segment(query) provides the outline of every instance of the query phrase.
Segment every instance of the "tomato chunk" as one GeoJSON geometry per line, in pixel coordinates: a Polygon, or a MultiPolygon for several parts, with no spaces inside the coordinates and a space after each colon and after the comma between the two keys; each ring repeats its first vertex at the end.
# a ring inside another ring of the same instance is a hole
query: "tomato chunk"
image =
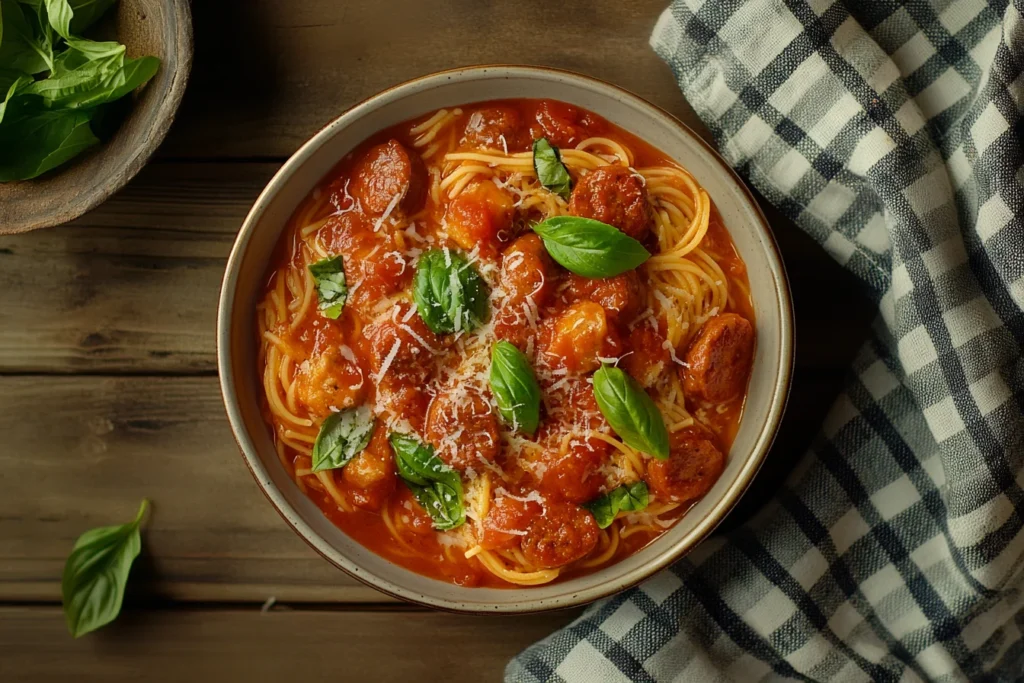
{"type": "Polygon", "coordinates": [[[535,124],[530,127],[534,138],[546,137],[550,143],[558,147],[572,147],[587,137],[586,130],[582,127],[581,112],[575,107],[559,101],[545,100],[539,103],[535,115],[535,124]]]}
{"type": "Polygon", "coordinates": [[[725,313],[710,318],[704,323],[695,339],[691,343],[686,355],[686,366],[682,370],[686,396],[714,403],[726,402],[742,395],[746,387],[751,365],[754,347],[754,331],[751,323],[736,313],[725,313]]]}
{"type": "Polygon", "coordinates": [[[399,249],[393,234],[384,229],[374,233],[372,222],[356,210],[329,218],[322,229],[331,252],[342,254],[349,295],[346,305],[360,309],[402,289],[412,277],[413,271],[399,249]]]}
{"type": "Polygon", "coordinates": [[[427,415],[425,439],[436,449],[437,456],[450,466],[461,471],[471,466],[493,461],[501,447],[497,420],[489,404],[477,390],[460,385],[448,388],[437,395],[430,404],[427,415]]]}
{"type": "Polygon", "coordinates": [[[530,524],[542,511],[541,505],[536,501],[504,495],[495,498],[483,522],[483,534],[479,544],[486,549],[498,549],[519,546],[530,524]]]}
{"type": "Polygon", "coordinates": [[[392,452],[387,439],[387,430],[380,425],[375,431],[367,448],[348,463],[342,470],[342,477],[347,486],[350,500],[357,506],[374,511],[379,510],[395,488],[397,480],[392,452]]]}
{"type": "Polygon", "coordinates": [[[631,376],[646,388],[653,386],[661,376],[672,368],[672,362],[670,352],[665,346],[665,339],[658,330],[645,323],[639,323],[629,334],[627,342],[629,353],[622,359],[620,366],[631,376]]]}
{"type": "Polygon", "coordinates": [[[591,301],[603,307],[608,318],[613,321],[628,320],[634,317],[643,303],[643,289],[636,271],[630,271],[610,278],[588,278],[572,273],[567,275],[561,299],[568,303],[591,301]]]}
{"type": "Polygon", "coordinates": [[[419,536],[430,536],[434,533],[433,521],[430,516],[407,487],[403,485],[399,487],[395,494],[396,498],[393,507],[404,528],[419,536]]]}
{"type": "Polygon", "coordinates": [[[469,252],[478,246],[483,254],[494,255],[497,250],[497,243],[508,239],[514,211],[513,201],[510,195],[499,188],[492,182],[487,180],[474,182],[453,199],[449,205],[445,219],[446,230],[451,239],[459,246],[469,252]]]}
{"type": "Polygon", "coordinates": [[[462,141],[463,145],[474,148],[485,148],[512,152],[519,151],[526,146],[525,129],[518,111],[509,107],[499,106],[480,109],[470,114],[465,127],[462,141]]]}
{"type": "Polygon", "coordinates": [[[698,499],[707,493],[717,480],[724,468],[725,457],[705,432],[698,427],[688,427],[670,435],[670,457],[666,460],[650,460],[647,466],[647,482],[658,496],[676,502],[687,502],[698,499]]]}
{"type": "Polygon", "coordinates": [[[427,172],[421,158],[394,139],[368,150],[355,166],[352,172],[353,181],[351,191],[364,210],[373,215],[382,215],[393,202],[406,214],[413,214],[421,208],[426,197],[427,183],[427,172]]]}
{"type": "Polygon", "coordinates": [[[594,550],[599,538],[599,530],[591,513],[575,505],[564,503],[548,502],[544,514],[534,519],[528,528],[522,544],[523,553],[529,562],[536,567],[545,569],[561,567],[584,558],[594,550]]]}
{"type": "Polygon", "coordinates": [[[646,190],[642,179],[631,170],[622,166],[610,165],[596,169],[579,180],[572,192],[569,208],[571,214],[600,221],[613,226],[637,240],[642,240],[649,232],[651,219],[646,190]]]}
{"type": "Polygon", "coordinates": [[[545,360],[554,366],[567,368],[570,372],[585,374],[597,369],[601,363],[600,358],[610,332],[605,311],[598,303],[583,301],[572,305],[555,318],[546,320],[539,341],[540,350],[546,355],[545,360]]]}

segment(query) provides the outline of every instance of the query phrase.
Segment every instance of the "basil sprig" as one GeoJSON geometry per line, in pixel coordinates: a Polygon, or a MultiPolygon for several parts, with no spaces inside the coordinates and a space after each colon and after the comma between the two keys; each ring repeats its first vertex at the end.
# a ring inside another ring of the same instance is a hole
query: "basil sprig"
{"type": "Polygon", "coordinates": [[[72,636],[77,638],[109,623],[119,614],[130,569],[141,548],[140,526],[148,503],[143,500],[134,521],[126,524],[96,528],[85,532],[77,540],[64,568],[61,585],[63,607],[68,628],[72,636]]]}
{"type": "Polygon", "coordinates": [[[608,278],[635,269],[649,258],[650,254],[641,243],[612,226],[593,219],[567,215],[549,218],[533,226],[533,230],[540,236],[549,255],[562,266],[574,273],[588,278],[608,278]]]}
{"type": "Polygon", "coordinates": [[[388,438],[392,447],[399,476],[431,517],[435,528],[442,531],[457,528],[465,522],[462,485],[459,475],[436,456],[433,448],[420,442],[416,438],[393,432],[388,438]]]}
{"type": "Polygon", "coordinates": [[[618,436],[629,446],[659,459],[667,459],[669,455],[669,436],[662,416],[657,406],[640,384],[621,369],[605,365],[597,370],[593,377],[594,394],[600,410],[618,436]]]}
{"type": "Polygon", "coordinates": [[[488,289],[476,269],[460,254],[453,250],[432,249],[422,254],[418,262],[414,282],[413,296],[419,314],[428,327],[436,334],[444,334],[462,331],[468,332],[478,326],[486,319],[488,310],[488,289]]]}
{"type": "Polygon", "coordinates": [[[630,484],[624,484],[583,505],[583,507],[591,511],[599,528],[604,529],[611,525],[620,511],[641,511],[647,507],[649,500],[648,488],[645,482],[639,481],[630,484]]]}
{"type": "Polygon", "coordinates": [[[323,421],[312,450],[312,471],[315,472],[343,467],[368,446],[374,430],[375,420],[369,406],[362,405],[331,414],[323,421]]]}
{"type": "Polygon", "coordinates": [[[517,347],[506,341],[499,341],[492,347],[490,377],[490,384],[500,415],[512,427],[530,435],[536,432],[540,417],[540,389],[533,370],[527,358],[517,347]]]}
{"type": "Polygon", "coordinates": [[[557,147],[552,146],[548,140],[542,137],[533,143],[533,165],[538,179],[542,186],[568,200],[571,192],[571,178],[561,159],[560,153],[557,147]]]}
{"type": "Polygon", "coordinates": [[[309,265],[309,270],[314,279],[318,295],[318,309],[324,317],[331,319],[337,319],[340,315],[347,299],[348,291],[344,269],[343,257],[339,256],[332,256],[309,265]]]}

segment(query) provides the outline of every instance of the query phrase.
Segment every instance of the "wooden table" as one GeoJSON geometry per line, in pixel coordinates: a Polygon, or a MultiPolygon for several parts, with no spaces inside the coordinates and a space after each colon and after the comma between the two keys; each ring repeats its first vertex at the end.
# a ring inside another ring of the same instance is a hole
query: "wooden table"
{"type": "MultiPolygon", "coordinates": [[[[646,45],[663,0],[608,2],[356,0],[204,0],[195,3],[196,58],[186,104],[159,155],[124,191],[90,214],[64,227],[0,239],[0,681],[29,681],[77,678],[112,680],[296,680],[300,677],[387,681],[497,679],[507,658],[579,613],[477,618],[428,612],[398,603],[350,579],[313,553],[273,511],[247,472],[230,436],[217,386],[214,335],[215,304],[225,259],[245,212],[281,162],[322,125],[355,102],[395,83],[439,69],[476,63],[537,63],[573,69],[620,84],[669,110],[706,135],[681,96],[669,70],[646,45]],[[111,627],[76,641],[66,633],[59,604],[60,570],[75,538],[88,527],[129,520],[144,496],[154,503],[122,615],[111,627]]],[[[792,278],[798,323],[796,376],[785,426],[754,488],[724,525],[732,527],[753,515],[810,441],[870,323],[871,307],[857,292],[855,283],[787,220],[770,212],[792,278]]]]}

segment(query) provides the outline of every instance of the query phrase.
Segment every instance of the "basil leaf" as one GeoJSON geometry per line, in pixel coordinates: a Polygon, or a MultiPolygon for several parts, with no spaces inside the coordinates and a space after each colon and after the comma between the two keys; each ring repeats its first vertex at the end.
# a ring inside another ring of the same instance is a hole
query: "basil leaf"
{"type": "Polygon", "coordinates": [[[314,279],[318,294],[318,309],[322,315],[330,319],[337,319],[340,315],[346,302],[348,292],[342,256],[333,256],[309,265],[308,268],[314,279]]]}
{"type": "Polygon", "coordinates": [[[312,472],[342,468],[369,445],[375,426],[375,419],[369,407],[364,405],[330,414],[323,422],[312,450],[312,472]]]}
{"type": "Polygon", "coordinates": [[[61,587],[64,612],[69,631],[76,638],[103,626],[115,619],[121,609],[124,592],[131,566],[141,549],[140,525],[148,503],[143,500],[135,520],[127,524],[93,529],[82,534],[77,540],[64,568],[61,587]]]}
{"type": "Polygon", "coordinates": [[[66,39],[72,38],[72,34],[80,34],[97,20],[115,4],[117,0],[45,0],[45,4],[49,22],[53,30],[66,39]]]}
{"type": "Polygon", "coordinates": [[[669,455],[669,436],[662,416],[656,404],[638,383],[621,369],[603,365],[593,376],[594,393],[600,410],[618,436],[629,446],[660,459],[667,459],[669,455]]]}
{"type": "MultiPolygon", "coordinates": [[[[35,178],[45,172],[67,161],[99,141],[90,128],[90,122],[96,110],[76,110],[34,111],[24,108],[14,116],[9,105],[3,124],[0,128],[0,182],[35,178]]],[[[10,105],[19,104],[18,97],[10,105]]]]}
{"type": "Polygon", "coordinates": [[[40,96],[48,108],[65,108],[72,109],[93,107],[120,99],[144,84],[156,74],[161,61],[153,56],[133,60],[124,58],[124,47],[116,43],[94,43],[90,41],[73,41],[76,46],[59,55],[51,77],[36,82],[25,89],[26,93],[40,96]],[[78,48],[87,46],[93,51],[92,56],[78,48]],[[110,49],[102,46],[114,46],[118,50],[108,55],[110,49]]]}
{"type": "Polygon", "coordinates": [[[0,69],[0,94],[3,98],[0,102],[0,123],[2,123],[6,110],[8,104],[12,98],[27,86],[34,82],[31,76],[17,72],[0,69]]]}
{"type": "Polygon", "coordinates": [[[413,296],[419,314],[428,327],[436,334],[442,334],[472,330],[486,320],[488,309],[488,288],[475,268],[460,254],[452,250],[433,249],[422,254],[418,262],[414,282],[413,296]]]}
{"type": "Polygon", "coordinates": [[[44,9],[41,4],[35,6],[15,0],[0,0],[0,25],[2,29],[0,36],[0,64],[6,69],[10,69],[29,74],[36,74],[53,69],[53,31],[46,18],[44,9]]]}
{"type": "Polygon", "coordinates": [[[534,225],[533,230],[540,236],[549,255],[558,263],[572,272],[585,277],[596,278],[612,277],[636,268],[649,258],[650,254],[641,243],[612,226],[596,220],[574,216],[556,216],[534,225]]]}
{"type": "Polygon", "coordinates": [[[459,474],[447,466],[435,454],[433,448],[407,435],[393,433],[389,436],[399,476],[431,517],[435,528],[439,530],[449,530],[461,526],[465,521],[462,486],[459,474]]]}
{"type": "Polygon", "coordinates": [[[490,377],[490,385],[500,414],[509,425],[530,435],[534,434],[538,427],[540,416],[540,389],[533,370],[527,358],[517,347],[506,341],[499,341],[492,347],[490,377]]]}
{"type": "Polygon", "coordinates": [[[649,494],[646,482],[638,481],[631,484],[625,484],[583,505],[583,507],[591,511],[599,528],[606,528],[612,524],[620,511],[640,511],[647,507],[649,500],[649,494]]]}
{"type": "Polygon", "coordinates": [[[547,139],[542,137],[533,143],[533,165],[539,181],[542,186],[559,195],[564,199],[568,200],[570,196],[572,183],[570,175],[562,162],[558,148],[551,145],[547,139]]]}

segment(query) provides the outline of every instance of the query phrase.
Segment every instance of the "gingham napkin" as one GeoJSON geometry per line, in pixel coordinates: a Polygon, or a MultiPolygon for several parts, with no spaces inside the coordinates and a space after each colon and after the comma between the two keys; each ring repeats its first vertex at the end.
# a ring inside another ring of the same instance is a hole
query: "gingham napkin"
{"type": "Polygon", "coordinates": [[[714,133],[721,153],[762,193],[861,279],[879,305],[873,340],[860,353],[845,391],[835,403],[812,449],[772,502],[749,525],[705,543],[674,567],[633,590],[596,605],[572,625],[526,650],[506,668],[507,681],[823,681],[1018,680],[1024,678],[1023,595],[1024,365],[1024,202],[1021,140],[1024,99],[1024,0],[910,0],[902,5],[894,0],[678,0],[662,15],[651,38],[654,49],[673,67],[685,96],[714,133]]]}

